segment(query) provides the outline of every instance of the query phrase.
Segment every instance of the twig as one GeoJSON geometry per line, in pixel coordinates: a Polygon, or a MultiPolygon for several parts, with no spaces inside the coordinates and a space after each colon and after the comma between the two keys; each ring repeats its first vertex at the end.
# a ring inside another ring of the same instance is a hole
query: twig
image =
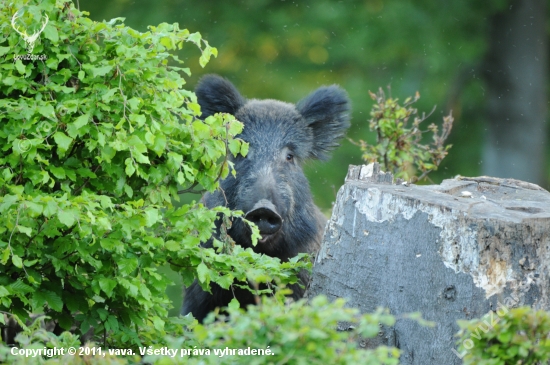
{"type": "MultiPolygon", "coordinates": [[[[229,127],[227,123],[225,124],[226,130],[226,135],[224,140],[225,146],[225,153],[223,162],[222,162],[220,170],[217,177],[215,181],[219,181],[223,172],[224,165],[227,163],[227,158],[229,151],[228,145],[228,141],[229,127]]],[[[207,191],[205,189],[196,191],[192,189],[198,185],[198,182],[195,182],[188,188],[184,190],[181,190],[176,193],[181,194],[188,193],[197,194],[201,194],[207,191]]],[[[224,192],[222,188],[220,187],[218,188],[221,190],[227,205],[228,205],[228,202],[224,192]]]]}
{"type": "Polygon", "coordinates": [[[186,266],[180,265],[173,263],[174,262],[170,259],[169,259],[166,261],[170,264],[180,268],[191,268],[194,266],[186,266]]]}
{"type": "Polygon", "coordinates": [[[205,189],[199,190],[193,190],[198,184],[198,182],[194,182],[189,188],[182,190],[177,191],[177,194],[183,194],[188,193],[197,194],[201,194],[207,191],[205,189]]]}
{"type": "MultiPolygon", "coordinates": [[[[11,240],[16,228],[17,228],[20,215],[20,213],[23,204],[20,204],[17,211],[17,215],[15,224],[14,228],[11,233],[10,236],[8,243],[8,247],[11,253],[12,257],[14,256],[13,250],[11,246],[11,240]]],[[[27,272],[26,271],[24,264],[22,264],[22,268],[25,273],[25,274],[27,277],[29,276],[27,272]]]]}
{"type": "MultiPolygon", "coordinates": [[[[88,183],[90,181],[90,177],[88,177],[84,183],[78,188],[74,191],[73,195],[77,195],[88,183]]],[[[93,173],[95,174],[97,171],[101,166],[102,165],[99,165],[94,169],[93,173]]]]}
{"type": "Polygon", "coordinates": [[[43,228],[45,223],[47,222],[47,218],[45,218],[38,230],[36,234],[29,238],[29,240],[26,245],[25,247],[28,248],[30,244],[40,233],[41,232],[43,228]]]}

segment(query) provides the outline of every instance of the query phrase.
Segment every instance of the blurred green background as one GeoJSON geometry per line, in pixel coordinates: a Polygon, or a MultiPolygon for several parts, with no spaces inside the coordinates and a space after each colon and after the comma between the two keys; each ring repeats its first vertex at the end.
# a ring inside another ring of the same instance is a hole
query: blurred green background
{"type": "MultiPolygon", "coordinates": [[[[348,134],[351,139],[373,142],[375,137],[368,127],[369,113],[373,103],[367,92],[391,85],[391,95],[402,100],[419,90],[422,99],[415,106],[427,113],[437,104],[436,112],[424,123],[442,123],[442,117],[452,111],[455,121],[449,142],[454,145],[437,172],[429,175],[434,183],[456,175],[473,176],[484,174],[524,179],[550,189],[548,162],[550,158],[548,118],[548,72],[549,0],[452,0],[448,1],[406,0],[295,1],[283,0],[202,1],[180,0],[80,0],[75,2],[95,20],[108,20],[115,17],[126,17],[125,24],[144,32],[148,25],[179,22],[180,27],[199,32],[213,46],[218,48],[219,56],[202,69],[198,63],[199,52],[190,44],[180,53],[194,75],[188,80],[188,88],[193,89],[199,77],[207,73],[217,73],[231,80],[244,96],[251,98],[272,98],[295,103],[320,85],[339,84],[349,93],[353,107],[352,126],[348,134]]],[[[328,163],[312,162],[306,168],[316,203],[328,213],[344,178],[349,164],[361,164],[359,148],[345,139],[328,163]]]]}
{"type": "MultiPolygon", "coordinates": [[[[144,32],[148,25],[177,22],[192,32],[199,31],[210,44],[218,48],[219,56],[202,69],[198,64],[198,51],[190,44],[182,52],[182,58],[187,60],[193,74],[187,86],[193,89],[199,77],[206,73],[217,73],[231,80],[246,98],[273,98],[295,103],[320,85],[336,83],[348,90],[353,106],[352,128],[347,135],[355,140],[364,139],[372,143],[375,139],[368,126],[369,112],[373,102],[366,92],[391,85],[391,95],[402,100],[418,91],[422,94],[417,108],[427,113],[437,104],[437,110],[425,123],[441,123],[442,117],[452,110],[455,123],[449,142],[454,145],[438,171],[429,177],[436,183],[459,174],[469,176],[483,174],[482,146],[488,126],[487,106],[488,80],[483,77],[489,52],[495,14],[506,13],[516,14],[521,2],[547,4],[546,0],[517,1],[499,0],[457,0],[438,2],[424,0],[310,1],[262,0],[227,1],[155,0],[79,0],[80,9],[89,11],[91,19],[98,20],[126,17],[126,24],[144,32]]],[[[323,209],[329,209],[344,178],[348,164],[361,164],[359,149],[345,139],[328,164],[313,163],[306,167],[316,201],[323,209]]],[[[548,188],[550,177],[547,171],[540,178],[522,177],[548,188]]],[[[544,38],[550,33],[546,8],[544,12],[544,38]]],[[[540,134],[546,137],[550,134],[546,123],[540,134]]],[[[545,80],[545,93],[548,85],[548,74],[538,75],[545,80]]],[[[548,171],[546,163],[533,169],[548,171]]],[[[511,172],[502,177],[518,177],[511,172]]],[[[550,154],[547,143],[543,154],[550,154]]]]}

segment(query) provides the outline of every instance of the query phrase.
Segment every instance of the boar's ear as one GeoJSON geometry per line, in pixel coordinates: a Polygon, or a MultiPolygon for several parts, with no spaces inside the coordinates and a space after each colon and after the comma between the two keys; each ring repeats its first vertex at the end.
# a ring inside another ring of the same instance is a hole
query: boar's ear
{"type": "Polygon", "coordinates": [[[338,146],[338,140],[343,136],[350,125],[349,121],[350,103],[347,94],[343,89],[336,85],[326,87],[322,87],[313,92],[297,104],[297,109],[301,114],[305,120],[308,127],[312,129],[314,138],[313,147],[310,153],[310,158],[327,159],[330,151],[338,146]]]}
{"type": "Polygon", "coordinates": [[[215,75],[206,75],[200,79],[195,91],[202,113],[201,118],[204,119],[209,116],[219,112],[229,113],[234,115],[241,106],[245,104],[245,100],[232,83],[222,77],[215,75]]]}

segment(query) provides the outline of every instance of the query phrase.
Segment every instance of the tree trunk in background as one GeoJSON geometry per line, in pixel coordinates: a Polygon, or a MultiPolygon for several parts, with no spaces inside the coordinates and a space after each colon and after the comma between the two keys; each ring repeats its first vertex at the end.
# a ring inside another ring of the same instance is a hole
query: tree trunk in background
{"type": "Polygon", "coordinates": [[[546,125],[548,69],[548,40],[546,25],[546,0],[514,0],[508,9],[496,15],[491,22],[491,33],[490,46],[483,72],[488,86],[488,112],[489,122],[483,154],[483,174],[490,176],[521,179],[548,187],[545,159],[548,129],[546,125]]]}

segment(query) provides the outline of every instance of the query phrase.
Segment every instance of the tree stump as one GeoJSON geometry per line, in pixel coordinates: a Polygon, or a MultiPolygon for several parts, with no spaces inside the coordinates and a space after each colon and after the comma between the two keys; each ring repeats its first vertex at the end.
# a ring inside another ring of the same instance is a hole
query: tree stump
{"type": "Polygon", "coordinates": [[[462,355],[457,350],[458,319],[480,318],[492,311],[501,313],[508,308],[526,305],[539,309],[550,310],[550,193],[536,185],[518,180],[486,177],[469,178],[463,177],[444,181],[441,185],[418,186],[400,182],[393,184],[391,175],[380,172],[378,164],[366,166],[350,166],[345,185],[339,190],[332,216],[327,225],[323,243],[314,265],[308,296],[324,294],[330,298],[346,297],[349,306],[358,308],[364,313],[373,311],[380,306],[388,308],[398,318],[394,328],[382,328],[377,339],[369,342],[368,346],[384,344],[401,348],[401,364],[461,364],[462,355]],[[436,322],[436,327],[424,327],[398,315],[420,311],[424,319],[436,322]]]}

